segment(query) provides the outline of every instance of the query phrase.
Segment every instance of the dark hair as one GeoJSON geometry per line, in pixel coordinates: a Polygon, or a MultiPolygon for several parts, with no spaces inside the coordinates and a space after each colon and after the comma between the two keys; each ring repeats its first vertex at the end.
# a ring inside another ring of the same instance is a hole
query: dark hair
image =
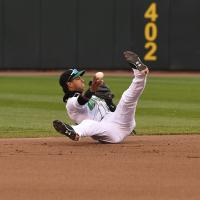
{"type": "Polygon", "coordinates": [[[78,77],[83,75],[85,72],[84,70],[80,71],[79,71],[76,69],[69,69],[67,70],[61,74],[59,79],[59,83],[62,88],[63,92],[65,93],[63,99],[63,100],[65,103],[68,98],[73,96],[76,91],[69,91],[67,84],[67,82],[69,82],[78,77]]]}

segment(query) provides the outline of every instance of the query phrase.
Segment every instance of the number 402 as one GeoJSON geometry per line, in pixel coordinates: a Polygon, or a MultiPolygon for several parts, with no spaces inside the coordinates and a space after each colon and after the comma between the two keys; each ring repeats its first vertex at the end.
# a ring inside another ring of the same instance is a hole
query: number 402
{"type": "Polygon", "coordinates": [[[156,61],[157,59],[156,53],[157,51],[157,45],[155,41],[157,39],[158,31],[156,23],[157,17],[158,19],[157,8],[157,4],[153,2],[154,3],[151,3],[144,14],[144,18],[148,20],[149,20],[146,24],[144,30],[144,34],[146,42],[145,41],[145,46],[144,46],[147,51],[144,57],[144,60],[149,61],[156,61]]]}

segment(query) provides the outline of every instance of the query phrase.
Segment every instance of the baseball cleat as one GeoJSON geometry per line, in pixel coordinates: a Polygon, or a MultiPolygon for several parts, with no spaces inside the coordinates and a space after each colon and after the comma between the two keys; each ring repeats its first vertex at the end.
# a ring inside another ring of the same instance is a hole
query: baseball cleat
{"type": "Polygon", "coordinates": [[[54,120],[53,123],[53,125],[56,131],[66,136],[75,141],[78,141],[79,140],[79,136],[70,125],[64,123],[58,120],[54,120]]]}
{"type": "Polygon", "coordinates": [[[130,65],[131,67],[140,71],[142,71],[148,68],[147,67],[147,66],[143,64],[141,60],[140,59],[137,54],[131,51],[126,51],[123,53],[126,60],[130,65]]]}

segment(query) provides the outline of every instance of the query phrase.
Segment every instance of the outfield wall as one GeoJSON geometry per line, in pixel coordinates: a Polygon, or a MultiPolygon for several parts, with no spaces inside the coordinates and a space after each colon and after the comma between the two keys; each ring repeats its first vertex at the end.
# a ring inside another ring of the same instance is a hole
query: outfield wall
{"type": "Polygon", "coordinates": [[[102,69],[126,69],[130,68],[124,62],[121,55],[124,50],[129,49],[135,50],[154,70],[200,70],[200,66],[198,61],[200,56],[200,42],[199,38],[200,32],[200,1],[196,0],[153,0],[78,0],[0,0],[0,69],[62,69],[68,66],[74,66],[79,65],[89,69],[99,68],[102,69]]]}

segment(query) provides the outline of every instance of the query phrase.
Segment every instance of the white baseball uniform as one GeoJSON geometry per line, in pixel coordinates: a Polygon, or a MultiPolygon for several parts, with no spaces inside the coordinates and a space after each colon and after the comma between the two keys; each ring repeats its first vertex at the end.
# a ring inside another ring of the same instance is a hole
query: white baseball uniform
{"type": "Polygon", "coordinates": [[[114,143],[118,143],[124,140],[131,132],[135,128],[136,124],[135,119],[135,113],[138,100],[144,89],[146,82],[146,75],[142,74],[139,70],[133,70],[135,77],[127,90],[123,94],[114,112],[110,112],[104,100],[103,100],[93,95],[89,102],[84,105],[80,105],[77,100],[78,96],[79,95],[69,98],[66,104],[66,107],[69,117],[79,125],[71,125],[77,134],[81,137],[89,136],[101,142],[114,143]]]}

